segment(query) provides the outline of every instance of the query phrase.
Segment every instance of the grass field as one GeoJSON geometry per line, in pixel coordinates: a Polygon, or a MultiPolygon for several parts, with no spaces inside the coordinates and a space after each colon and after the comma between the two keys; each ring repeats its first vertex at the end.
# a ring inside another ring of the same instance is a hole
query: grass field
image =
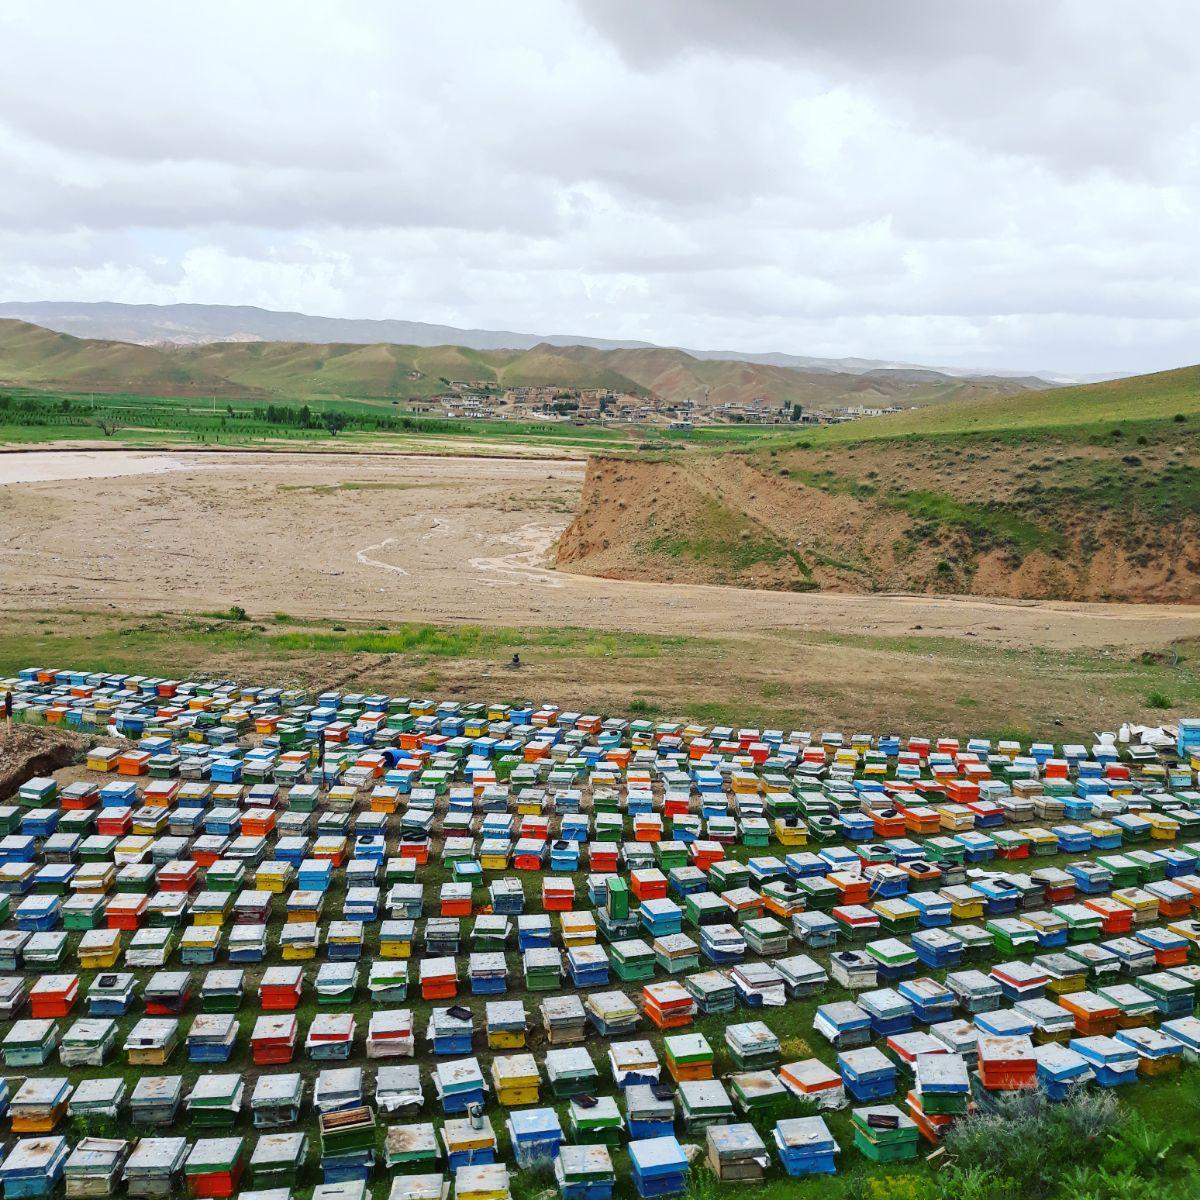
{"type": "MultiPolygon", "coordinates": [[[[305,405],[276,403],[265,399],[209,400],[157,395],[47,392],[8,388],[0,390],[0,444],[32,445],[61,441],[101,441],[131,447],[159,447],[176,444],[260,447],[273,444],[290,449],[339,447],[383,449],[416,445],[421,442],[454,444],[470,441],[518,451],[523,447],[562,448],[574,453],[639,451],[645,445],[661,451],[663,430],[632,424],[579,424],[569,421],[457,419],[410,413],[392,404],[367,398],[329,397],[305,405]],[[344,429],[332,436],[324,422],[334,413],[345,422],[344,429]]],[[[752,445],[771,431],[762,427],[721,426],[698,430],[698,445],[715,448],[752,445]]]]}
{"type": "Polygon", "coordinates": [[[921,436],[972,433],[1014,432],[1027,436],[1041,429],[1079,428],[1175,421],[1178,417],[1193,418],[1200,414],[1200,367],[1194,366],[1170,371],[1088,385],[999,397],[987,396],[872,418],[813,431],[814,441],[837,442],[916,435],[921,436]]]}
{"type": "Polygon", "coordinates": [[[400,695],[418,692],[511,699],[551,695],[582,710],[738,725],[753,721],[772,727],[939,733],[1031,739],[1053,729],[1061,738],[1090,742],[1094,730],[1116,727],[1123,719],[1156,722],[1200,710],[1200,644],[1182,643],[1170,651],[1139,656],[1103,650],[1006,649],[958,639],[829,634],[796,630],[734,638],[672,636],[562,628],[500,628],[298,621],[282,613],[235,621],[219,614],[131,618],[105,612],[10,612],[0,635],[0,674],[36,663],[102,670],[151,671],[173,677],[228,675],[282,686],[333,685],[339,678],[400,695]],[[523,658],[519,676],[503,668],[515,651],[523,658]]]}

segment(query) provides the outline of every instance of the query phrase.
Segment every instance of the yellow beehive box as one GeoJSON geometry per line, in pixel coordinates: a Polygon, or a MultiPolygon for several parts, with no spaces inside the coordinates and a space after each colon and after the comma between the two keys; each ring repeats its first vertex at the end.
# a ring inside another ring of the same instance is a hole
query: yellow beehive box
{"type": "Polygon", "coordinates": [[[283,894],[287,888],[294,874],[294,869],[290,863],[279,861],[268,861],[258,867],[255,874],[255,885],[258,890],[270,892],[274,894],[283,894]]]}
{"type": "Polygon", "coordinates": [[[88,770],[100,772],[110,772],[116,769],[116,764],[121,752],[118,748],[107,747],[95,747],[87,753],[86,766],[88,770]]]}
{"type": "Polygon", "coordinates": [[[180,951],[188,951],[208,953],[214,953],[220,949],[221,931],[220,926],[195,924],[184,929],[180,941],[180,951]]]}
{"type": "Polygon", "coordinates": [[[597,937],[597,928],[594,916],[590,910],[564,912],[560,913],[560,933],[563,946],[567,948],[578,946],[595,944],[597,937]]]}
{"type": "Polygon", "coordinates": [[[115,929],[93,929],[84,933],[78,949],[79,968],[86,970],[109,969],[116,966],[119,959],[121,948],[120,931],[115,929]]]}
{"type": "Polygon", "coordinates": [[[503,1107],[514,1107],[535,1104],[539,1102],[540,1088],[540,1079],[536,1062],[532,1055],[527,1053],[496,1057],[493,1061],[491,1074],[498,1101],[503,1107]]]}

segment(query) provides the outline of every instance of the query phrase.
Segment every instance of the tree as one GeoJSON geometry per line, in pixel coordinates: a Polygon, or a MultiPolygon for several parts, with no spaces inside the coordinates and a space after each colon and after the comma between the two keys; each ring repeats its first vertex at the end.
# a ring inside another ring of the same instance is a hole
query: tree
{"type": "Polygon", "coordinates": [[[325,413],[322,418],[324,427],[331,436],[336,437],[337,433],[346,428],[347,422],[346,416],[340,412],[335,411],[325,413]]]}
{"type": "Polygon", "coordinates": [[[95,419],[95,425],[101,430],[105,437],[112,436],[121,427],[119,423],[115,418],[109,417],[100,417],[95,419]]]}

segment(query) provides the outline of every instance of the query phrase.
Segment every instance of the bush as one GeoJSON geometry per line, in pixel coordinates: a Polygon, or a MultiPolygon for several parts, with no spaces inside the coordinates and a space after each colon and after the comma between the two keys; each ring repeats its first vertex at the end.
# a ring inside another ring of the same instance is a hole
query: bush
{"type": "Polygon", "coordinates": [[[990,1109],[965,1119],[948,1132],[944,1143],[955,1164],[952,1174],[976,1173],[977,1182],[982,1172],[1011,1186],[1014,1196],[1046,1194],[1069,1170],[1095,1158],[1093,1143],[1100,1138],[1117,1133],[1127,1119],[1111,1092],[1078,1092],[1063,1103],[1052,1103],[1041,1091],[998,1096],[990,1109]]]}
{"type": "Polygon", "coordinates": [[[1173,700],[1163,692],[1155,690],[1149,693],[1146,698],[1146,704],[1148,708],[1159,710],[1165,710],[1173,708],[1173,700]]]}

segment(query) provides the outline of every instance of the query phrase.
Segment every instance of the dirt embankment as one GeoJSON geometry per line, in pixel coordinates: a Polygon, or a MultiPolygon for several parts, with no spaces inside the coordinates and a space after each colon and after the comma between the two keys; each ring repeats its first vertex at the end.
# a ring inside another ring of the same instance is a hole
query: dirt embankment
{"type": "Polygon", "coordinates": [[[866,451],[699,455],[664,462],[595,457],[588,463],[579,512],[558,543],[557,566],[567,571],[623,579],[726,584],[793,591],[908,592],[1087,601],[1200,602],[1200,516],[1190,506],[1193,481],[1171,452],[1148,452],[1136,471],[1104,449],[1053,450],[1045,462],[1007,447],[977,447],[954,456],[907,446],[878,446],[866,451]]]}
{"type": "Polygon", "coordinates": [[[82,738],[50,728],[20,725],[0,725],[0,802],[8,802],[28,780],[40,776],[47,776],[72,763],[85,749],[86,743],[82,738]]]}

